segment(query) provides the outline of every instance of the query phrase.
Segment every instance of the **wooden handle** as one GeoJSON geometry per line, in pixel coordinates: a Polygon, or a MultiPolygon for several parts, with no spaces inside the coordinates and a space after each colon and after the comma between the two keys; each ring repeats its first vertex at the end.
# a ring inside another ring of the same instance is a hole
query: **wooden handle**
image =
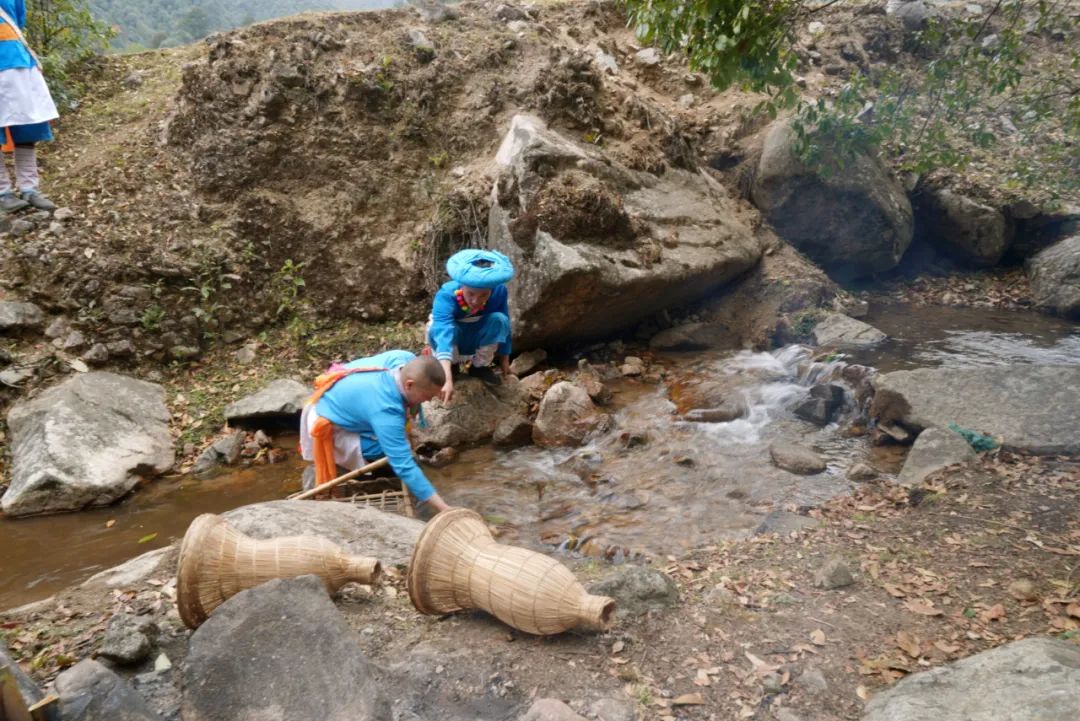
{"type": "Polygon", "coordinates": [[[339,484],[357,477],[360,475],[382,468],[388,464],[388,458],[385,457],[380,459],[320,485],[317,485],[313,488],[307,491],[299,492],[288,496],[286,500],[304,500],[330,489],[339,484]]]}

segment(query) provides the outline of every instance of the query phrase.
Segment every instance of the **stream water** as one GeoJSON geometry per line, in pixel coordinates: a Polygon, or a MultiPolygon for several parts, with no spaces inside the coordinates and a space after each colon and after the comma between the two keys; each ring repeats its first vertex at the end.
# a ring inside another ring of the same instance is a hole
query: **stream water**
{"type": "MultiPolygon", "coordinates": [[[[812,350],[794,345],[771,353],[733,352],[674,354],[656,359],[667,372],[661,387],[628,380],[611,381],[615,430],[581,449],[552,450],[533,447],[507,451],[484,447],[467,450],[448,468],[428,471],[450,502],[476,509],[511,543],[621,561],[638,553],[661,555],[751,534],[770,510],[812,506],[851,488],[844,471],[856,461],[868,462],[884,474],[896,473],[904,458],[896,447],[872,447],[864,437],[846,432],[856,410],[850,402],[840,420],[822,429],[795,418],[791,411],[815,383],[838,378],[847,364],[860,364],[887,371],[917,367],[991,365],[1006,363],[1080,364],[1080,326],[1037,314],[895,305],[873,307],[867,320],[891,337],[875,348],[815,363],[812,350]],[[767,446],[778,439],[814,446],[828,460],[827,472],[814,476],[794,476],[771,465],[767,446]],[[678,420],[677,411],[734,399],[747,407],[745,417],[726,423],[690,423],[678,420]]],[[[0,519],[0,609],[41,599],[92,574],[181,537],[191,519],[203,512],[222,512],[248,503],[281,498],[298,487],[302,463],[292,454],[284,463],[243,469],[208,480],[177,476],[160,480],[113,507],[74,514],[20,520],[0,519]]],[[[295,448],[295,439],[278,438],[282,448],[295,448]]]]}

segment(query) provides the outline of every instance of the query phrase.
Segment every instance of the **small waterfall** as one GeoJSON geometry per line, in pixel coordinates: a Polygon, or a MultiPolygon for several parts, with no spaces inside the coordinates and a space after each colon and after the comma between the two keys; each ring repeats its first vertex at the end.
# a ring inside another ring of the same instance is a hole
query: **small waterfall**
{"type": "Polygon", "coordinates": [[[720,365],[719,372],[726,374],[748,374],[758,377],[758,381],[740,391],[740,401],[746,410],[745,416],[728,422],[708,424],[708,432],[719,442],[742,444],[754,444],[762,441],[762,431],[771,423],[790,412],[793,407],[807,397],[811,388],[822,383],[834,382],[845,386],[847,396],[851,398],[851,389],[847,388],[842,376],[847,363],[839,357],[821,361],[813,361],[814,349],[799,345],[792,345],[770,352],[741,351],[720,365]]]}

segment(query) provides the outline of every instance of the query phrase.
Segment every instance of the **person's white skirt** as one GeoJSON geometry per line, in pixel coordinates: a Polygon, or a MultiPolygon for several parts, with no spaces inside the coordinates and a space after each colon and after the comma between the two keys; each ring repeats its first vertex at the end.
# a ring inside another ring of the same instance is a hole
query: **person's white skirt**
{"type": "Polygon", "coordinates": [[[21,125],[31,125],[57,119],[59,114],[45,80],[38,67],[0,70],[0,128],[21,125]]]}

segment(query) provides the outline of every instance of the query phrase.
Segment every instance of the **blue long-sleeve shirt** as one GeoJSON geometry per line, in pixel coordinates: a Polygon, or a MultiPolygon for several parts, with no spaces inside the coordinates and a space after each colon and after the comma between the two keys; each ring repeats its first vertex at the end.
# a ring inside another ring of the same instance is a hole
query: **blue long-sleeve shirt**
{"type": "MultiPolygon", "coordinates": [[[[436,491],[417,464],[407,437],[406,426],[408,411],[403,393],[399,387],[394,373],[388,372],[353,373],[338,381],[320,398],[315,408],[316,413],[344,430],[357,433],[361,437],[362,445],[361,450],[367,459],[369,450],[379,446],[393,469],[420,503],[429,499],[436,491]]],[[[406,351],[389,351],[375,356],[359,359],[346,364],[346,368],[378,367],[393,370],[411,361],[416,356],[406,351]]]]}
{"type": "MultiPolygon", "coordinates": [[[[8,27],[6,22],[0,18],[0,70],[34,67],[36,64],[32,56],[24,44],[18,40],[13,28],[8,27]]],[[[0,0],[0,4],[7,16],[11,18],[20,29],[25,28],[27,16],[25,2],[24,0],[0,0]]]]}
{"type": "MultiPolygon", "coordinates": [[[[429,334],[434,345],[435,357],[440,360],[452,360],[455,335],[455,325],[460,319],[473,316],[461,308],[454,293],[462,287],[461,282],[449,281],[441,286],[434,299],[429,334]]],[[[483,308],[475,317],[480,317],[492,313],[503,313],[509,317],[508,290],[504,284],[495,287],[483,308]]],[[[499,355],[511,356],[511,338],[508,336],[505,342],[499,344],[497,351],[499,355]]]]}

